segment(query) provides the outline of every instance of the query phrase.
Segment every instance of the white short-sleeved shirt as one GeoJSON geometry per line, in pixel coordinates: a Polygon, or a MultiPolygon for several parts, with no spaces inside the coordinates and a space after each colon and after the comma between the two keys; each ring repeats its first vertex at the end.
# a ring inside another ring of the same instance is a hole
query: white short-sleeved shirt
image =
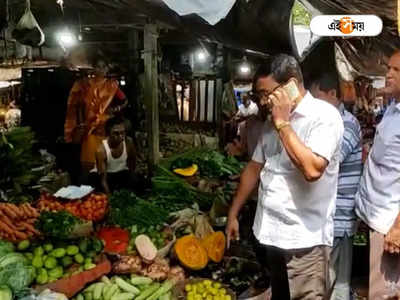
{"type": "Polygon", "coordinates": [[[257,104],[250,100],[250,103],[248,107],[247,108],[244,104],[240,104],[238,108],[238,112],[237,115],[243,117],[247,117],[253,115],[257,115],[258,113],[258,108],[257,104]]]}
{"type": "Polygon", "coordinates": [[[373,229],[383,234],[387,234],[394,222],[400,210],[400,103],[392,103],[388,108],[383,118],[377,127],[373,146],[366,162],[363,175],[361,179],[358,191],[356,195],[356,214],[368,225],[373,229]]]}
{"type": "Polygon", "coordinates": [[[285,249],[299,249],[322,245],[332,246],[333,240],[334,225],[333,221],[337,189],[340,150],[344,128],[342,119],[337,109],[329,103],[312,97],[308,92],[291,115],[290,122],[292,128],[300,140],[315,153],[326,159],[329,163],[324,173],[320,179],[314,182],[307,182],[301,172],[292,162],[282,145],[279,137],[272,125],[267,122],[260,138],[252,159],[257,162],[264,164],[260,176],[259,197],[253,231],[260,243],[285,249]]]}

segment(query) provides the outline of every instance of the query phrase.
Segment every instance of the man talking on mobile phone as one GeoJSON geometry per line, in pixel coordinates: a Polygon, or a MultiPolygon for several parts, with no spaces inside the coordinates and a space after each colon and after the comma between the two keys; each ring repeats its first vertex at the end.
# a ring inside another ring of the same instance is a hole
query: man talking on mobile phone
{"type": "Polygon", "coordinates": [[[239,238],[239,212],[256,185],[260,182],[257,209],[253,227],[253,232],[258,243],[256,251],[259,260],[268,270],[271,276],[272,300],[299,299],[327,299],[330,293],[328,277],[329,271],[328,261],[333,239],[333,220],[338,178],[340,148],[344,129],[342,119],[338,111],[332,105],[314,98],[304,89],[302,72],[296,58],[282,54],[271,59],[268,63],[261,65],[255,75],[255,91],[265,118],[270,114],[271,122],[266,122],[265,127],[260,137],[252,158],[242,173],[239,187],[229,212],[226,230],[228,241],[239,238]]]}

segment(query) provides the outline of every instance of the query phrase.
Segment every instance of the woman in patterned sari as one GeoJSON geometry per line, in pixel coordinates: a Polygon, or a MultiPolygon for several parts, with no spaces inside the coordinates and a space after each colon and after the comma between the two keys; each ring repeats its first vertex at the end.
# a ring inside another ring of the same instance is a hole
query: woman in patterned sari
{"type": "Polygon", "coordinates": [[[93,65],[94,69],[94,77],[85,77],[75,82],[71,90],[68,100],[67,113],[64,128],[64,138],[67,143],[81,143],[81,154],[80,158],[81,162],[82,172],[85,177],[95,165],[95,154],[98,146],[105,137],[105,132],[104,125],[107,119],[111,117],[114,113],[120,112],[127,104],[127,100],[125,94],[119,89],[117,80],[105,77],[108,71],[107,64],[101,59],[96,59],[93,65]]]}

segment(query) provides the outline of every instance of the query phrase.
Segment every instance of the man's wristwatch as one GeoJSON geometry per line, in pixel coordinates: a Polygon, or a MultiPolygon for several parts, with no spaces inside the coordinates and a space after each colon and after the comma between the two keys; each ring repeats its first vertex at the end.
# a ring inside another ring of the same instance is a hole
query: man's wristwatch
{"type": "Polygon", "coordinates": [[[275,127],[278,132],[283,128],[287,126],[290,126],[290,122],[288,121],[281,121],[276,123],[275,122],[275,127]]]}

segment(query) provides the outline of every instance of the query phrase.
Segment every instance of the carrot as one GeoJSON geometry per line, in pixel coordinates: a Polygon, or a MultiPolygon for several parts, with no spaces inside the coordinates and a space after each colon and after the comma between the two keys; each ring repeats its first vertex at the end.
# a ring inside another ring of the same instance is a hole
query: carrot
{"type": "Polygon", "coordinates": [[[28,238],[28,235],[25,233],[18,231],[14,231],[14,233],[16,237],[17,238],[21,240],[24,240],[28,238]]]}
{"type": "Polygon", "coordinates": [[[26,229],[31,232],[39,235],[41,233],[35,229],[32,225],[26,222],[21,222],[21,226],[22,224],[25,228],[26,229]]]}
{"type": "Polygon", "coordinates": [[[5,232],[9,234],[12,234],[14,232],[12,228],[11,228],[5,223],[1,220],[0,221],[0,230],[5,232]]]}
{"type": "Polygon", "coordinates": [[[13,230],[15,230],[15,222],[11,221],[7,216],[3,215],[2,218],[3,223],[4,223],[13,230]]]}
{"type": "Polygon", "coordinates": [[[17,218],[21,217],[21,213],[19,209],[16,205],[12,204],[7,204],[7,208],[12,211],[16,214],[16,218],[17,218]]]}
{"type": "Polygon", "coordinates": [[[15,235],[14,234],[10,234],[9,239],[11,241],[15,243],[16,241],[17,243],[17,239],[15,235]]]}
{"type": "Polygon", "coordinates": [[[32,216],[35,218],[39,217],[40,214],[39,213],[34,207],[30,206],[30,208],[32,212],[32,216]]]}
{"type": "Polygon", "coordinates": [[[25,213],[26,211],[26,217],[32,217],[32,213],[31,208],[29,204],[25,203],[23,206],[24,208],[25,213]]]}
{"type": "Polygon", "coordinates": [[[22,212],[22,214],[21,218],[24,219],[28,218],[30,215],[29,209],[28,211],[26,207],[23,203],[23,205],[19,205],[21,206],[19,207],[21,212],[22,212]]]}
{"type": "Polygon", "coordinates": [[[10,217],[12,219],[16,219],[17,217],[17,216],[13,210],[9,209],[8,208],[6,205],[2,205],[1,207],[1,211],[6,215],[10,217]]]}

